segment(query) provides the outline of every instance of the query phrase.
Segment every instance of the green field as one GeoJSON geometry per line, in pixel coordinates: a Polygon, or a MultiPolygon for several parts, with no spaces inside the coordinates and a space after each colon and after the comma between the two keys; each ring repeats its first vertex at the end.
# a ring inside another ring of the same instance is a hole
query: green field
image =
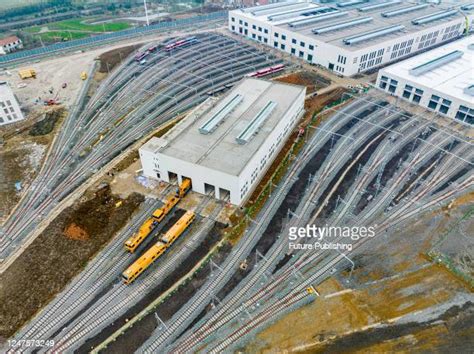
{"type": "Polygon", "coordinates": [[[75,31],[96,33],[107,32],[113,32],[123,30],[129,28],[130,24],[126,22],[107,23],[95,24],[90,24],[86,23],[83,19],[72,19],[49,23],[39,26],[35,26],[24,28],[23,30],[30,33],[38,33],[43,27],[47,27],[49,31],[75,31]]]}

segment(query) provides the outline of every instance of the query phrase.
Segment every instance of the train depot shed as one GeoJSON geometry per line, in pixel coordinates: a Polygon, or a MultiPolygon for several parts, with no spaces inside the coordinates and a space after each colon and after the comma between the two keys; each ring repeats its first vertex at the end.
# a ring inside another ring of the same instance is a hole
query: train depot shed
{"type": "Polygon", "coordinates": [[[200,193],[212,195],[219,199],[229,200],[233,204],[239,205],[247,198],[279,152],[304,111],[305,87],[251,78],[245,78],[221,99],[209,99],[196,110],[192,112],[166,135],[160,138],[154,137],[140,148],[140,156],[145,176],[167,182],[181,181],[186,177],[191,180],[193,190],[200,193]]]}

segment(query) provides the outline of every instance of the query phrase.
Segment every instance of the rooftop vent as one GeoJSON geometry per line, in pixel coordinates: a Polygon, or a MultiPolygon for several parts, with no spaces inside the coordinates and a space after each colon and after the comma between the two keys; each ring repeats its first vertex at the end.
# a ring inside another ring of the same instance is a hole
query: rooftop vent
{"type": "Polygon", "coordinates": [[[209,134],[213,132],[217,127],[225,118],[229,114],[230,114],[235,107],[242,102],[244,96],[237,94],[223,107],[209,119],[199,128],[199,132],[203,134],[209,134]]]}
{"type": "Polygon", "coordinates": [[[454,10],[442,11],[433,14],[417,18],[411,21],[414,25],[419,25],[431,22],[451,16],[452,16],[458,13],[458,11],[453,9],[454,10]]]}
{"type": "Polygon", "coordinates": [[[420,76],[441,66],[458,59],[462,57],[464,53],[460,50],[456,50],[437,58],[423,64],[417,66],[409,70],[409,73],[414,76],[420,76]]]}
{"type": "Polygon", "coordinates": [[[416,11],[427,8],[430,5],[426,4],[419,4],[421,5],[417,5],[403,8],[387,12],[381,13],[381,16],[388,18],[404,14],[411,12],[416,11]]]}
{"type": "Polygon", "coordinates": [[[255,133],[256,133],[263,123],[270,115],[273,111],[277,105],[277,102],[269,101],[264,108],[260,110],[260,111],[254,118],[239,135],[236,139],[237,143],[242,145],[248,142],[255,133]]]}
{"type": "Polygon", "coordinates": [[[334,24],[318,28],[313,29],[312,32],[316,34],[321,34],[329,32],[338,30],[343,29],[361,24],[367,23],[372,21],[374,19],[371,17],[365,17],[354,20],[339,22],[334,24]]]}
{"type": "Polygon", "coordinates": [[[347,45],[351,45],[355,44],[372,39],[386,35],[403,30],[406,27],[403,25],[396,25],[394,26],[390,26],[381,28],[377,30],[356,35],[357,36],[350,37],[343,39],[343,43],[347,45]]]}

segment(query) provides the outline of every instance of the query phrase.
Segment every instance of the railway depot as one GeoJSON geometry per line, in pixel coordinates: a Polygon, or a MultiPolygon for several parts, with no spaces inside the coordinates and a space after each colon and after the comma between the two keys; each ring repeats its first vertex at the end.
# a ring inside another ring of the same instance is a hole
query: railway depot
{"type": "Polygon", "coordinates": [[[474,17],[474,4],[451,5],[394,0],[388,1],[372,1],[356,0],[324,4],[316,4],[311,1],[286,1],[268,5],[240,9],[229,11],[228,29],[234,33],[303,59],[312,64],[317,64],[344,76],[351,76],[375,68],[460,37],[469,27],[474,17]]]}
{"type": "Polygon", "coordinates": [[[378,76],[376,86],[383,91],[396,96],[411,103],[419,105],[427,109],[468,125],[474,126],[474,86],[473,82],[474,62],[474,46],[472,37],[467,37],[380,70],[378,76]]]}
{"type": "Polygon", "coordinates": [[[279,151],[304,111],[305,87],[273,82],[251,78],[246,78],[219,100],[210,99],[203,104],[203,114],[190,114],[169,133],[161,138],[153,138],[140,148],[140,156],[145,176],[167,182],[173,182],[177,179],[180,185],[185,177],[191,180],[193,190],[199,193],[212,195],[219,199],[227,199],[233,204],[239,205],[248,197],[279,151]]]}

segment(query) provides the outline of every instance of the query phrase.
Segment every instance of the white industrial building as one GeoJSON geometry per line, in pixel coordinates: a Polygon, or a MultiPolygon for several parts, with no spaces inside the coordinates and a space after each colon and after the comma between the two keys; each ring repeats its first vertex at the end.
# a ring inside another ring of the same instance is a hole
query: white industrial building
{"type": "Polygon", "coordinates": [[[304,111],[305,87],[250,78],[246,78],[219,100],[210,98],[198,109],[203,113],[192,112],[166,135],[161,138],[154,137],[139,149],[144,176],[168,182],[177,181],[181,183],[183,178],[191,178],[193,190],[199,193],[213,195],[217,198],[228,200],[233,204],[239,205],[247,198],[279,152],[304,111]]]}
{"type": "Polygon", "coordinates": [[[301,58],[311,63],[320,65],[344,76],[351,76],[400,59],[461,36],[474,20],[474,4],[464,4],[460,2],[435,4],[427,2],[422,3],[400,0],[377,1],[353,0],[328,4],[318,4],[306,1],[287,1],[268,5],[246,8],[230,11],[228,27],[230,31],[301,58]]]}
{"type": "Polygon", "coordinates": [[[18,103],[12,91],[7,82],[0,82],[0,126],[19,121],[25,119],[21,111],[18,103]]]}
{"type": "Polygon", "coordinates": [[[474,35],[464,38],[393,65],[379,71],[376,84],[378,88],[410,102],[424,107],[430,110],[470,125],[474,125],[474,35]]]}

